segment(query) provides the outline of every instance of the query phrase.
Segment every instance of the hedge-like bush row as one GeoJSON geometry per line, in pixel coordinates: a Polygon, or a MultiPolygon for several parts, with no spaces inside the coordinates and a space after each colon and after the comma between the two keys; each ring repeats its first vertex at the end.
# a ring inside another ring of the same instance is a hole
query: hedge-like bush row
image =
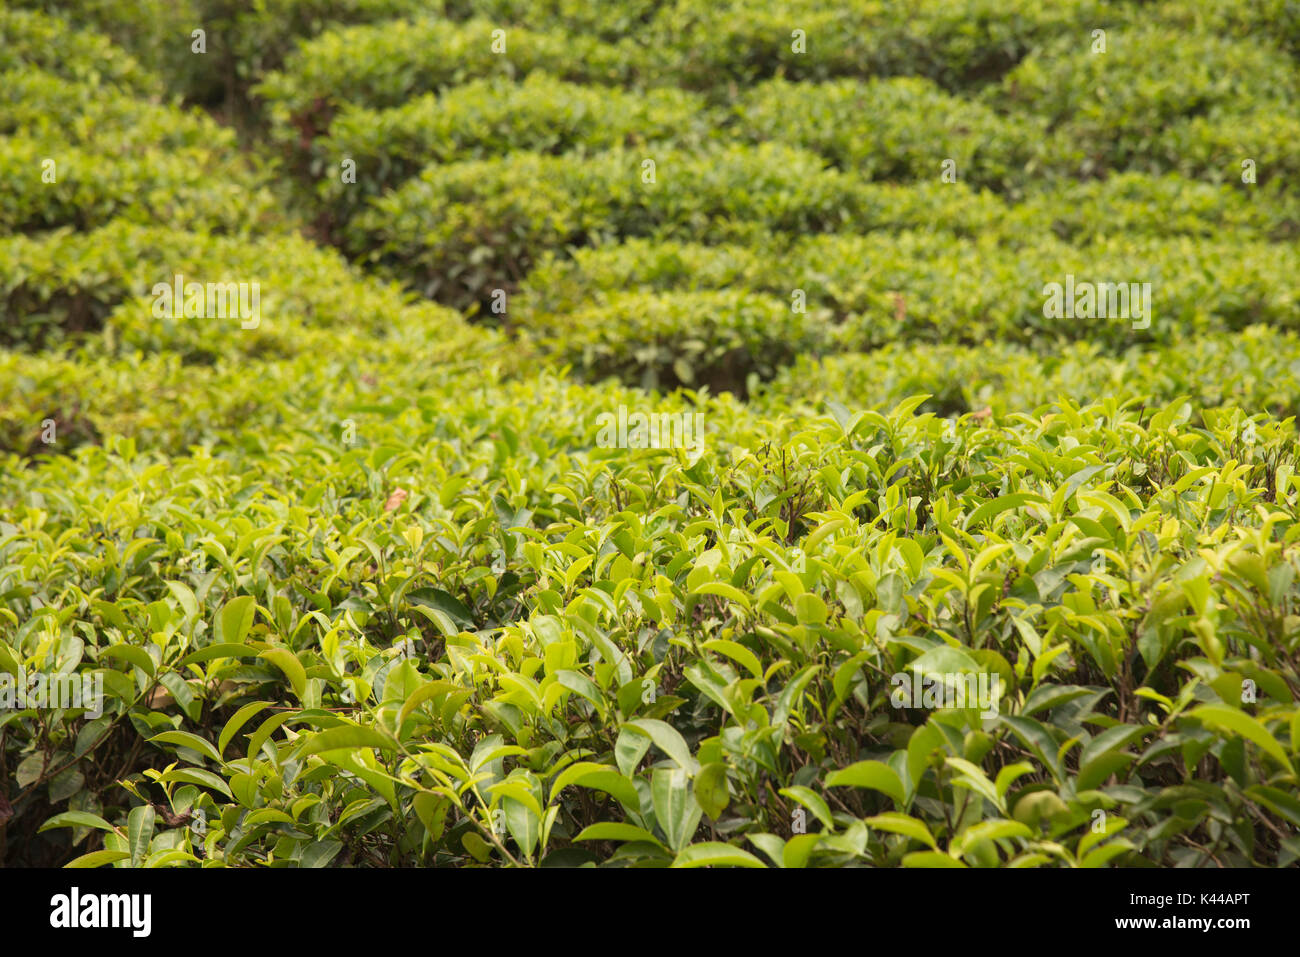
{"type": "Polygon", "coordinates": [[[122,153],[131,148],[155,146],[162,149],[205,148],[233,152],[237,147],[237,139],[231,131],[197,110],[186,110],[85,81],[69,80],[45,70],[21,67],[0,75],[0,83],[11,95],[0,103],[0,135],[22,134],[44,142],[77,145],[112,140],[106,152],[122,153]]]}
{"type": "Polygon", "coordinates": [[[781,299],[787,312],[800,308],[827,315],[835,325],[827,349],[853,352],[905,341],[979,343],[987,340],[1025,344],[1041,352],[1057,348],[1064,341],[1082,339],[1119,351],[1137,342],[1175,342],[1200,331],[1237,329],[1259,322],[1300,329],[1300,309],[1292,278],[1300,264],[1292,246],[1192,238],[1099,238],[1078,247],[1043,237],[1024,247],[1008,247],[998,237],[960,238],[949,234],[906,232],[813,236],[774,248],[635,242],[625,246],[576,251],[571,261],[552,256],[531,273],[518,303],[525,321],[561,325],[570,312],[590,303],[599,305],[627,288],[666,294],[676,290],[751,289],[781,299]],[[1127,316],[1111,314],[1111,294],[1093,289],[1093,314],[1083,299],[1085,284],[1124,284],[1126,293],[1114,303],[1129,309],[1127,316]],[[1061,316],[1048,315],[1049,283],[1061,284],[1061,316]],[[1068,275],[1076,288],[1072,316],[1068,302],[1068,275]],[[1143,302],[1130,298],[1133,283],[1138,283],[1143,302]]]}
{"type": "Polygon", "coordinates": [[[177,227],[243,234],[265,231],[273,219],[279,219],[278,203],[261,181],[236,156],[202,146],[159,148],[141,146],[129,136],[116,143],[111,137],[98,138],[79,146],[70,146],[53,137],[18,135],[0,138],[0,230],[30,232],[67,226],[86,231],[120,218],[143,224],[164,223],[177,227]]]}
{"type": "Polygon", "coordinates": [[[778,253],[767,250],[761,245],[747,246],[732,244],[708,245],[684,240],[633,238],[617,244],[572,249],[571,253],[547,253],[530,272],[518,298],[518,310],[526,316],[561,316],[585,305],[603,303],[611,296],[631,289],[650,292],[717,290],[758,287],[773,293],[776,283],[763,284],[762,276],[769,272],[778,253]]]}
{"type": "Polygon", "coordinates": [[[1200,96],[1187,83],[1181,63],[1168,73],[1145,54],[1152,35],[1143,33],[1131,41],[1142,51],[1099,55],[1088,55],[1087,65],[1103,62],[1088,75],[1072,42],[1060,66],[1041,67],[1039,57],[1025,63],[994,93],[979,101],[947,94],[929,81],[917,78],[800,84],[778,79],[754,86],[735,105],[737,132],[754,141],[775,140],[822,153],[840,166],[880,180],[939,179],[947,168],[957,179],[1016,195],[1071,177],[1134,176],[1141,174],[1181,174],[1192,191],[1201,183],[1242,186],[1248,160],[1253,189],[1292,181],[1300,171],[1293,147],[1300,134],[1294,95],[1285,89],[1270,91],[1270,101],[1248,96],[1249,78],[1282,69],[1277,55],[1247,41],[1231,44],[1194,38],[1184,40],[1182,56],[1207,86],[1200,96]],[[1075,98],[1058,113],[1034,97],[1058,95],[1071,83],[1075,98]],[[1238,76],[1238,86],[1214,81],[1223,70],[1238,76]],[[1115,86],[1122,102],[1099,99],[1096,90],[1110,91],[1115,86]],[[1166,103],[1169,88],[1188,99],[1166,103]],[[1030,76],[1039,76],[1040,89],[1023,81],[1030,76]]]}
{"type": "MultiPolygon", "coordinates": [[[[666,142],[681,143],[702,140],[709,117],[699,97],[673,89],[628,92],[573,84],[535,72],[517,84],[499,79],[468,82],[439,96],[430,93],[394,109],[345,108],[333,121],[329,135],[311,140],[307,171],[319,180],[318,191],[322,207],[338,219],[348,219],[366,200],[406,180],[430,164],[501,156],[519,150],[559,154],[573,149],[598,150],[639,143],[646,148],[666,142]],[[343,177],[343,160],[355,162],[355,176],[343,177]]],[[[583,162],[576,155],[569,162],[583,162]]]]}
{"type": "Polygon", "coordinates": [[[0,350],[0,452],[26,456],[66,454],[81,446],[125,438],[154,453],[183,454],[191,445],[230,446],[311,420],[334,423],[341,429],[353,406],[401,401],[392,390],[397,377],[409,388],[427,388],[454,374],[496,367],[507,373],[524,360],[518,349],[503,353],[498,338],[486,330],[470,328],[438,308],[409,307],[386,315],[392,326],[383,337],[361,328],[287,328],[278,317],[261,336],[240,330],[179,333],[154,321],[124,330],[119,339],[137,339],[113,355],[105,355],[102,341],[91,341],[67,355],[0,350]],[[210,364],[192,364],[199,351],[211,358],[210,364]]]}
{"type": "Polygon", "coordinates": [[[46,70],[66,79],[115,86],[138,93],[151,93],[161,88],[152,74],[126,52],[101,35],[87,30],[75,29],[66,19],[38,11],[0,8],[0,75],[21,68],[46,70]]]}
{"type": "Polygon", "coordinates": [[[565,80],[611,83],[623,82],[638,70],[634,44],[604,44],[590,36],[559,31],[511,28],[499,22],[479,18],[457,23],[435,17],[333,29],[300,44],[281,70],[270,74],[254,91],[265,104],[272,124],[282,129],[297,125],[306,138],[324,131],[333,112],[345,104],[381,109],[398,106],[420,94],[443,90],[474,79],[498,77],[518,78],[534,71],[545,71],[565,80]],[[492,52],[496,30],[505,30],[505,52],[492,52]]]}
{"type": "Polygon", "coordinates": [[[298,41],[335,25],[378,22],[400,15],[438,13],[441,5],[432,0],[259,0],[257,4],[233,3],[224,0],[90,0],[15,0],[16,5],[44,9],[94,29],[111,38],[165,80],[170,91],[184,97],[188,102],[220,107],[229,115],[245,109],[250,87],[268,71],[279,67],[298,41]],[[202,54],[194,51],[194,30],[204,29],[202,54]]]}
{"type": "MultiPolygon", "coordinates": [[[[0,228],[8,232],[35,232],[62,227],[91,230],[118,218],[136,223],[242,235],[264,232],[283,225],[280,203],[270,194],[268,173],[239,155],[236,135],[204,114],[141,96],[135,91],[100,84],[94,74],[69,77],[34,64],[0,72],[0,81],[12,81],[13,99],[0,104],[0,228]]],[[[66,39],[75,51],[77,33],[53,26],[48,40],[66,39]]],[[[104,59],[106,73],[116,62],[117,48],[110,44],[97,51],[104,59]]],[[[61,24],[59,20],[24,14],[31,22],[61,24]]]]}
{"type": "MultiPolygon", "coordinates": [[[[85,445],[95,445],[121,437],[132,439],[142,448],[181,454],[192,444],[210,444],[240,428],[254,429],[290,419],[284,408],[285,392],[265,387],[276,379],[263,365],[254,376],[245,365],[226,365],[215,369],[184,364],[180,355],[137,355],[118,358],[80,354],[70,357],[0,351],[0,451],[26,457],[65,454],[85,445]]],[[[320,356],[312,356],[298,363],[305,368],[320,368],[320,356]]],[[[304,375],[295,378],[295,386],[308,381],[304,375]]],[[[296,401],[303,402],[305,392],[298,392],[296,401]]]]}
{"type": "Polygon", "coordinates": [[[1297,79],[1286,57],[1263,45],[1200,32],[1171,37],[1160,24],[1107,31],[1105,52],[1094,52],[1090,44],[1064,37],[1022,63],[994,90],[985,91],[990,98],[1015,104],[1046,118],[1052,127],[1065,127],[1094,141],[1103,135],[1122,137],[1144,131],[1151,136],[1163,126],[1184,117],[1220,111],[1243,113],[1257,106],[1284,106],[1297,100],[1297,79]]]}
{"type": "Polygon", "coordinates": [[[799,406],[817,408],[824,400],[877,409],[891,408],[911,395],[931,395],[922,409],[944,415],[991,414],[997,419],[1067,400],[1076,404],[1133,399],[1155,408],[1184,396],[1199,417],[1201,410],[1235,405],[1252,414],[1265,413],[1280,419],[1300,415],[1300,340],[1296,333],[1256,324],[1239,330],[1190,336],[1166,346],[1139,348],[1108,354],[1095,342],[1073,342],[1050,354],[993,340],[973,346],[894,343],[872,353],[837,354],[821,358],[799,357],[753,400],[759,411],[777,415],[799,406]]]}
{"type": "Polygon", "coordinates": [[[672,0],[604,0],[599,5],[580,0],[442,0],[444,12],[448,17],[460,19],[482,18],[504,25],[512,25],[536,30],[561,28],[575,35],[590,35],[606,41],[616,41],[626,36],[636,36],[654,16],[656,12],[668,6],[672,0]]]}
{"type": "Polygon", "coordinates": [[[636,292],[611,295],[605,303],[536,318],[524,325],[543,350],[588,377],[615,376],[648,389],[707,385],[715,392],[726,390],[745,396],[752,378],[767,379],[799,355],[825,348],[830,334],[823,316],[792,312],[787,301],[744,292],[710,291],[655,294],[636,292]]]}
{"type": "Polygon", "coordinates": [[[1295,105],[1262,107],[1237,116],[1198,117],[1171,126],[1164,141],[1150,146],[1149,158],[1134,156],[1131,168],[1161,171],[1170,170],[1212,182],[1241,183],[1245,175],[1253,176],[1256,183],[1279,187],[1294,196],[1294,191],[1288,189],[1300,173],[1294,145],[1300,135],[1300,122],[1297,118],[1295,105]]]}
{"type": "Polygon", "coordinates": [[[642,28],[660,4],[657,0],[606,0],[597,6],[575,0],[547,0],[543,3],[514,0],[261,0],[256,4],[231,4],[225,0],[171,0],[163,5],[153,0],[11,0],[15,6],[44,10],[92,28],[109,37],[167,80],[168,88],[190,102],[231,108],[244,108],[252,87],[270,72],[281,69],[298,45],[332,29],[371,25],[378,31],[388,30],[392,17],[443,18],[452,21],[490,21],[499,27],[564,32],[615,41],[642,28]],[[204,28],[207,53],[200,55],[193,53],[191,31],[204,28]]]}
{"type": "Polygon", "coordinates": [[[181,230],[140,226],[119,220],[100,230],[80,234],[63,232],[42,239],[16,238],[0,243],[0,344],[33,349],[84,340],[87,333],[97,333],[96,350],[170,352],[196,363],[224,355],[293,355],[320,345],[303,337],[305,330],[353,330],[378,339],[392,338],[398,328],[415,321],[433,328],[453,329],[462,323],[452,312],[430,303],[414,304],[395,286],[360,278],[336,251],[324,249],[295,234],[258,238],[212,236],[181,230]],[[208,315],[207,284],[247,283],[247,289],[225,301],[225,315],[208,315]],[[189,282],[204,284],[202,315],[185,316],[190,300],[189,282]],[[183,300],[175,300],[175,275],[182,275],[183,300]],[[160,282],[171,289],[170,298],[154,289],[160,282]]]}
{"type": "Polygon", "coordinates": [[[1094,52],[1088,42],[1076,37],[1062,38],[1015,68],[996,89],[986,91],[986,100],[1001,110],[1019,110],[1047,123],[1050,163],[1074,176],[1096,176],[1119,170],[1193,172],[1212,181],[1240,181],[1242,159],[1255,159],[1259,181],[1299,170],[1290,147],[1300,130],[1296,107],[1300,100],[1300,85],[1288,56],[1256,41],[1230,39],[1211,33],[1173,36],[1162,23],[1143,27],[1114,29],[1107,33],[1105,53],[1094,52]]]}
{"type": "Polygon", "coordinates": [[[1265,244],[1189,239],[1100,239],[1081,249],[1043,240],[1028,248],[1003,252],[991,241],[941,245],[926,235],[918,243],[882,243],[875,237],[808,241],[790,260],[803,265],[810,302],[829,302],[845,319],[839,333],[846,349],[861,349],[907,340],[978,343],[988,339],[1023,343],[1044,352],[1067,340],[1088,340],[1108,349],[1121,349],[1140,341],[1175,343],[1196,332],[1268,323],[1296,329],[1300,316],[1294,285],[1287,278],[1300,264],[1293,249],[1265,244]],[[1047,312],[1048,284],[1060,284],[1060,308],[1055,315],[1047,312]],[[1125,287],[1129,297],[1099,292],[1102,282],[1125,287]],[[1087,283],[1096,294],[1091,312],[1084,296],[1087,283]],[[1076,292],[1073,313],[1069,304],[1070,275],[1076,292]],[[1137,307],[1134,283],[1144,302],[1137,307]]]}
{"type": "Polygon", "coordinates": [[[850,79],[819,83],[798,83],[780,79],[760,83],[741,96],[734,107],[738,133],[756,142],[776,140],[821,153],[842,168],[874,180],[941,180],[948,160],[952,178],[1001,191],[1021,186],[1033,173],[1028,167],[1045,132],[1032,118],[1005,119],[983,105],[948,94],[928,79],[906,77],[864,82],[850,79]]]}
{"type": "Polygon", "coordinates": [[[1247,242],[1284,241],[1300,236],[1300,195],[1277,179],[1267,185],[1201,181],[1174,174],[1155,176],[1147,173],[1125,172],[1101,180],[1055,181],[1032,188],[1013,212],[1001,234],[1010,242],[1030,243],[1047,231],[1064,240],[1081,245],[1109,237],[1158,237],[1183,236],[1206,238],[1228,235],[1247,242]]]}
{"type": "Polygon", "coordinates": [[[486,301],[492,289],[516,286],[543,252],[613,239],[640,236],[705,236],[711,241],[755,240],[773,234],[791,236],[839,230],[922,228],[939,222],[954,233],[969,234],[992,227],[1006,210],[993,194],[975,193],[963,184],[878,185],[827,167],[815,154],[773,143],[752,147],[733,146],[702,152],[656,151],[655,156],[620,149],[576,160],[520,152],[503,159],[434,166],[376,202],[344,231],[347,249],[442,302],[461,307],[486,301]],[[654,183],[644,181],[653,162],[654,183]]]}
{"type": "Polygon", "coordinates": [[[654,19],[645,42],[663,58],[660,77],[730,96],[760,80],[782,75],[794,80],[823,80],[841,76],[920,75],[952,90],[994,82],[1034,50],[1057,37],[1073,36],[1083,43],[1107,6],[1095,0],[1067,0],[1049,5],[1026,0],[922,0],[904,5],[855,4],[832,7],[806,0],[733,0],[707,5],[682,0],[666,8],[654,19]]]}
{"type": "Polygon", "coordinates": [[[1261,0],[1247,5],[1230,0],[1162,0],[1153,7],[1146,4],[1114,5],[1111,13],[1117,21],[1136,26],[1148,25],[1154,20],[1168,25],[1171,29],[1192,32],[1211,33],[1236,39],[1250,39],[1262,44],[1300,53],[1300,11],[1291,0],[1261,0]]]}

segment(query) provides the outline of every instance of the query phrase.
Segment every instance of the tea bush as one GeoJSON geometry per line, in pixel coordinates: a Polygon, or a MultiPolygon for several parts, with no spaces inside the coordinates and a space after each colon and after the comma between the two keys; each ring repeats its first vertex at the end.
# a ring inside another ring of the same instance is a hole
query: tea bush
{"type": "Polygon", "coordinates": [[[1291,276],[1297,268],[1292,247],[1257,243],[1228,244],[1186,237],[1175,239],[1096,240],[1083,248],[1040,237],[1028,248],[1013,248],[998,238],[970,238],[906,231],[861,236],[829,234],[802,239],[780,249],[642,242],[576,252],[571,260],[553,257],[531,272],[522,296],[525,315],[545,315],[558,323],[586,303],[603,303],[615,292],[630,286],[661,293],[679,289],[727,289],[737,284],[783,298],[787,310],[825,311],[836,326],[821,348],[856,351],[899,341],[978,342],[989,340],[1020,343],[1045,352],[1066,341],[1082,339],[1114,351],[1143,340],[1170,343],[1202,331],[1242,328],[1262,321],[1293,328],[1298,316],[1291,276]],[[1136,324],[1117,319],[1065,320],[1044,317],[1043,288],[1049,282],[1064,282],[1068,273],[1085,282],[1089,275],[1134,275],[1152,283],[1147,317],[1136,324]]]}
{"type": "Polygon", "coordinates": [[[255,477],[220,459],[155,461],[126,444],[7,478],[5,492],[44,504],[19,508],[6,532],[8,655],[20,666],[75,662],[104,671],[109,712],[77,742],[57,729],[17,776],[54,794],[125,745],[126,716],[171,765],[124,781],[128,791],[203,829],[149,822],[139,850],[121,842],[100,803],[82,803],[49,824],[105,834],[105,861],[299,864],[480,860],[573,862],[706,863],[1098,864],[1132,857],[1186,864],[1297,853],[1289,844],[1265,851],[1253,826],[1218,826],[1211,846],[1182,840],[1197,827],[1288,812],[1294,673],[1289,642],[1294,566],[1283,557],[1296,499],[1293,443],[1267,422],[1247,442],[1241,413],[1224,410],[1193,426],[1182,398],[1153,415],[1112,402],[988,428],[967,422],[946,439],[939,420],[900,409],[761,425],[726,405],[710,407],[727,436],[692,466],[673,455],[594,450],[589,410],[630,396],[596,395],[550,379],[478,396],[457,381],[387,421],[362,420],[365,447],[347,452],[331,436],[279,433],[301,449],[255,477]],[[889,674],[990,668],[1005,681],[996,716],[954,709],[921,719],[889,707],[889,674]],[[94,514],[103,527],[91,553],[53,546],[65,524],[94,514]],[[121,488],[111,512],[85,498],[84,468],[121,488]],[[149,502],[160,495],[195,518],[157,529],[149,502]],[[1236,788],[1198,787],[1204,762],[1223,760],[1236,788]],[[110,586],[76,615],[78,581],[89,572],[110,586]],[[299,464],[308,448],[316,460],[349,463],[334,479],[299,464]],[[692,841],[706,811],[727,841],[692,841]],[[798,808],[822,828],[782,838],[798,808]],[[1249,711],[1235,705],[1246,677],[1264,691],[1249,711]],[[474,489],[457,477],[483,470],[503,477],[474,489]],[[470,415],[447,413],[451,394],[472,399],[470,415]],[[1098,809],[1109,815],[1100,835],[1087,826],[1098,809]],[[525,486],[507,478],[523,468],[539,474],[525,486]],[[440,567],[437,587],[420,584],[429,565],[440,567]]]}
{"type": "Polygon", "coordinates": [[[492,52],[493,31],[505,29],[502,23],[478,17],[457,23],[433,17],[415,19],[332,29],[299,45],[282,70],[267,75],[253,92],[266,103],[268,115],[276,126],[311,123],[316,131],[326,128],[328,115],[346,103],[380,109],[395,107],[422,93],[434,92],[472,80],[499,77],[519,78],[539,69],[565,80],[615,83],[629,78],[637,67],[629,44],[607,45],[587,35],[521,28],[506,31],[504,55],[492,52]],[[325,125],[318,124],[316,114],[324,112],[325,125]]]}
{"type": "Polygon", "coordinates": [[[1091,30],[1105,7],[1091,0],[1074,0],[1049,5],[1021,2],[923,0],[903,7],[868,2],[833,10],[808,2],[721,3],[707,6],[682,0],[665,8],[651,24],[653,44],[678,53],[667,62],[664,74],[695,88],[717,88],[722,77],[734,87],[782,74],[796,80],[823,80],[839,76],[920,75],[951,89],[993,81],[1050,39],[1091,30]],[[794,30],[803,30],[803,52],[797,50],[794,30]]]}
{"type": "MultiPolygon", "coordinates": [[[[19,96],[0,107],[0,226],[8,232],[36,233],[61,227],[90,230],[120,219],[143,224],[167,224],[204,232],[248,233],[284,227],[264,166],[238,154],[236,134],[201,114],[112,86],[103,90],[93,73],[79,74],[73,80],[52,71],[38,61],[0,74],[19,96]]],[[[104,54],[105,73],[116,64],[116,57],[104,54]]],[[[31,22],[53,24],[60,22],[29,14],[31,22]]]]}
{"type": "Polygon", "coordinates": [[[602,40],[615,41],[628,34],[634,34],[653,17],[657,10],[667,5],[665,0],[608,0],[598,6],[578,0],[444,0],[444,12],[449,17],[457,19],[485,18],[500,23],[536,29],[551,26],[562,27],[572,33],[593,35],[602,40]]]}
{"type": "Polygon", "coordinates": [[[248,176],[239,164],[204,147],[153,149],[122,145],[124,155],[105,162],[106,142],[96,142],[80,148],[61,148],[47,140],[33,140],[17,136],[0,138],[0,226],[11,232],[45,230],[63,226],[84,230],[103,225],[117,216],[137,222],[170,222],[178,226],[229,232],[268,216],[274,208],[274,200],[266,190],[249,189],[248,176]],[[54,181],[44,179],[47,169],[54,181]]]}
{"type": "Polygon", "coordinates": [[[403,182],[430,164],[490,158],[519,148],[542,153],[563,153],[571,150],[598,151],[639,141],[644,144],[690,141],[692,128],[703,126],[707,118],[697,97],[671,89],[628,93],[563,82],[535,72],[517,84],[500,80],[472,81],[438,96],[431,93],[388,111],[346,107],[333,121],[329,135],[310,140],[311,155],[298,162],[305,163],[307,176],[318,180],[319,206],[341,220],[360,210],[367,199],[403,182]],[[355,183],[345,179],[340,169],[344,158],[355,163],[355,183]]]}
{"type": "Polygon", "coordinates": [[[1209,33],[1170,37],[1166,26],[1110,30],[1103,55],[1073,37],[1062,39],[1019,64],[987,98],[1010,108],[1022,108],[1047,121],[1051,162],[1077,175],[1097,176],[1115,170],[1180,171],[1220,181],[1239,177],[1241,158],[1267,156],[1271,162],[1261,164],[1269,176],[1295,171],[1286,146],[1300,130],[1296,116],[1297,84],[1287,56],[1250,40],[1231,40],[1209,33]],[[1199,147],[1190,158],[1185,150],[1188,145],[1199,147]],[[1204,164],[1189,162],[1194,156],[1204,164]]]}
{"type": "Polygon", "coordinates": [[[364,399],[395,369],[426,368],[435,380],[441,371],[485,362],[512,369],[492,334],[451,321],[442,310],[410,308],[400,313],[401,324],[383,337],[332,330],[297,331],[292,337],[276,336],[256,354],[258,363],[250,375],[248,351],[237,340],[228,348],[187,355],[179,348],[105,354],[102,337],[64,355],[0,350],[0,452],[27,456],[69,451],[120,436],[165,454],[181,454],[194,445],[238,441],[243,429],[274,427],[310,414],[328,414],[344,389],[364,399]],[[53,442],[42,441],[48,425],[53,442]]]}
{"type": "Polygon", "coordinates": [[[16,0],[19,6],[37,7],[72,20],[90,24],[168,78],[170,88],[191,103],[217,105],[228,111],[245,109],[251,85],[268,70],[278,68],[300,39],[311,37],[331,26],[372,22],[419,12],[437,13],[439,5],[425,0],[261,0],[256,4],[231,3],[226,0],[172,0],[164,5],[146,0],[16,0]],[[195,54],[193,30],[204,29],[202,54],[195,54]]]}
{"type": "Polygon", "coordinates": [[[953,163],[953,170],[963,181],[1001,191],[1015,189],[1046,131],[1030,122],[1011,122],[979,106],[946,94],[930,81],[910,77],[868,82],[845,80],[823,83],[798,83],[776,80],[758,84],[735,104],[740,130],[754,141],[779,140],[821,152],[840,167],[861,173],[865,178],[884,180],[928,180],[942,173],[942,163],[936,166],[936,155],[953,163]]]}
{"type": "Polygon", "coordinates": [[[68,80],[111,84],[136,93],[151,93],[161,88],[161,84],[131,56],[98,33],[76,29],[63,18],[36,11],[11,9],[0,7],[0,74],[22,69],[44,69],[68,80]]]}
{"type": "Polygon", "coordinates": [[[1156,348],[1133,348],[1108,356],[1095,342],[1075,342],[1044,356],[1022,346],[987,341],[976,346],[893,344],[871,353],[849,353],[817,358],[801,357],[777,376],[756,401],[775,412],[803,402],[812,408],[829,398],[871,408],[891,408],[910,395],[929,394],[921,409],[943,415],[990,414],[1000,418],[1021,409],[1036,409],[1064,399],[1081,404],[1107,396],[1138,400],[1150,405],[1165,404],[1183,395],[1196,410],[1233,405],[1283,418],[1300,414],[1300,363],[1296,335],[1266,326],[1250,326],[1232,333],[1207,333],[1156,348]]]}
{"type": "Polygon", "coordinates": [[[939,219],[946,229],[967,235],[996,222],[1003,205],[990,193],[975,193],[965,186],[873,184],[825,166],[825,161],[810,152],[767,142],[756,147],[733,146],[700,153],[664,149],[651,158],[628,150],[609,151],[578,160],[519,152],[503,160],[472,161],[432,167],[377,202],[345,230],[347,248],[449,305],[464,307],[485,298],[487,289],[516,287],[541,252],[641,236],[678,237],[707,233],[714,241],[747,240],[778,234],[791,236],[844,229],[922,228],[939,219]]]}
{"type": "Polygon", "coordinates": [[[375,339],[391,338],[398,329],[415,321],[429,330],[461,326],[460,316],[428,303],[413,303],[397,287],[362,281],[339,255],[293,235],[257,238],[211,237],[179,230],[142,228],[119,220],[100,230],[79,234],[64,232],[39,240],[20,238],[0,244],[0,318],[4,319],[0,345],[20,345],[31,348],[77,338],[80,333],[98,333],[96,351],[171,352],[189,362],[272,349],[286,356],[317,347],[309,331],[347,328],[375,339]],[[154,289],[160,283],[173,288],[177,273],[186,282],[228,282],[239,276],[259,284],[258,316],[184,318],[185,299],[174,301],[176,316],[156,316],[154,289]],[[243,330],[243,319],[258,320],[243,330]]]}
{"type": "Polygon", "coordinates": [[[150,145],[177,148],[219,145],[226,150],[234,149],[236,140],[224,127],[197,113],[177,110],[166,104],[152,101],[139,96],[97,87],[85,81],[70,80],[43,69],[24,66],[3,73],[3,83],[13,96],[0,105],[0,133],[7,136],[21,130],[28,136],[45,140],[56,137],[58,142],[81,147],[108,133],[124,146],[141,147],[150,145]]]}
{"type": "Polygon", "coordinates": [[[618,376],[649,389],[707,384],[713,389],[745,394],[751,375],[766,380],[797,355],[826,348],[830,335],[824,318],[794,312],[781,300],[747,294],[714,291],[651,295],[632,293],[614,295],[601,305],[531,320],[525,326],[539,341],[540,348],[595,378],[618,376]]]}
{"type": "Polygon", "coordinates": [[[1300,385],[1294,197],[1297,21],[1292,3],[927,0],[908,5],[544,0],[180,2],[26,0],[0,14],[0,274],[0,862],[81,867],[567,866],[1286,867],[1300,865],[1300,501],[1295,422],[1300,385]],[[1053,314],[1049,283],[1151,284],[1140,315],[1053,314]],[[166,310],[156,284],[258,283],[259,315],[196,303],[166,310]],[[210,53],[188,52],[201,23],[210,53]]]}
{"type": "Polygon", "coordinates": [[[1249,193],[1242,186],[1232,188],[1172,174],[1158,175],[1125,172],[1100,180],[1054,184],[1052,188],[1031,189],[1016,210],[1019,221],[1036,229],[1047,225],[1056,236],[1082,246],[1109,235],[1169,237],[1173,235],[1208,238],[1227,233],[1246,241],[1281,241],[1300,235],[1300,207],[1295,196],[1278,182],[1249,193]]]}

